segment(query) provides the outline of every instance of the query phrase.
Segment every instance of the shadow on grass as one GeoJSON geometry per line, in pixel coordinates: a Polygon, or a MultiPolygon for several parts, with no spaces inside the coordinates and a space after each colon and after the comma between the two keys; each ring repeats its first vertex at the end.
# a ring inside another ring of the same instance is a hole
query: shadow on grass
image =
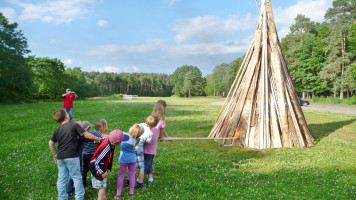
{"type": "Polygon", "coordinates": [[[327,123],[321,124],[312,124],[308,125],[315,142],[319,142],[322,138],[326,137],[330,134],[334,132],[338,129],[339,129],[356,121],[356,119],[349,119],[351,120],[340,121],[327,123]]]}

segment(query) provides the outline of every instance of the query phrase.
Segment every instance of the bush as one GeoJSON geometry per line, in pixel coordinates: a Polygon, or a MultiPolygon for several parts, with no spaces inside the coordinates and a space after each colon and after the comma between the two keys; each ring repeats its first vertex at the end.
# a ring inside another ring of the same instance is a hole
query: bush
{"type": "Polygon", "coordinates": [[[109,95],[109,99],[123,99],[123,94],[114,94],[110,96],[109,95]]]}

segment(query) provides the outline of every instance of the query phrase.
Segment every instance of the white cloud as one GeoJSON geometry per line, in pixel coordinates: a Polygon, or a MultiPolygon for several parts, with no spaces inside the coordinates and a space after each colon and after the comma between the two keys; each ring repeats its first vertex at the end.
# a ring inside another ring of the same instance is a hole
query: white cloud
{"type": "Polygon", "coordinates": [[[99,27],[108,27],[109,26],[109,22],[105,20],[101,19],[102,20],[98,20],[97,25],[99,27]]]}
{"type": "Polygon", "coordinates": [[[173,30],[177,32],[177,35],[175,36],[175,40],[178,44],[193,39],[197,39],[200,41],[209,42],[222,37],[230,35],[235,34],[240,31],[251,29],[256,27],[257,20],[257,16],[254,17],[249,13],[242,17],[235,15],[230,16],[227,20],[216,16],[199,16],[194,18],[188,19],[183,19],[179,20],[179,23],[173,26],[173,30]]]}
{"type": "Polygon", "coordinates": [[[311,20],[316,22],[320,22],[324,21],[324,17],[325,13],[328,8],[332,7],[332,1],[334,0],[298,0],[296,4],[292,6],[282,9],[281,7],[275,8],[274,9],[274,16],[276,25],[278,29],[278,33],[280,37],[281,38],[285,36],[289,31],[289,27],[294,23],[294,20],[297,15],[298,14],[302,14],[309,18],[311,18],[311,20]]]}
{"type": "Polygon", "coordinates": [[[168,3],[170,7],[174,7],[174,4],[180,1],[181,0],[169,0],[169,3],[168,3]]]}
{"type": "Polygon", "coordinates": [[[62,61],[65,65],[69,65],[73,63],[72,59],[67,59],[62,61]]]}
{"type": "Polygon", "coordinates": [[[6,7],[0,7],[0,12],[8,19],[10,23],[14,23],[16,20],[16,11],[14,9],[6,7]]]}
{"type": "Polygon", "coordinates": [[[116,73],[120,72],[120,68],[112,66],[110,66],[106,65],[108,66],[91,66],[83,67],[83,70],[86,71],[96,71],[101,73],[106,72],[112,72],[116,73]]]}
{"type": "Polygon", "coordinates": [[[12,3],[23,8],[18,20],[25,20],[33,21],[40,20],[47,23],[54,22],[58,24],[63,23],[69,23],[75,19],[82,17],[89,12],[87,5],[93,2],[93,0],[57,0],[53,1],[49,1],[31,3],[28,1],[14,1],[10,3],[12,3]]]}
{"type": "Polygon", "coordinates": [[[60,43],[61,41],[53,39],[52,40],[51,39],[49,43],[52,44],[60,43]]]}

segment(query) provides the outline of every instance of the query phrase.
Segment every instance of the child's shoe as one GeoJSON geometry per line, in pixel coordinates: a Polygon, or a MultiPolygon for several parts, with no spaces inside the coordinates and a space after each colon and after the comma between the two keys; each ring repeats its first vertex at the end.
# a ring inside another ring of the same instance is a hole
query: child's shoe
{"type": "Polygon", "coordinates": [[[143,189],[147,188],[147,185],[142,183],[140,183],[136,181],[135,188],[138,189],[143,189]]]}
{"type": "Polygon", "coordinates": [[[135,196],[135,193],[131,193],[133,194],[129,194],[130,197],[135,196]]]}
{"type": "Polygon", "coordinates": [[[159,182],[156,180],[152,180],[154,181],[148,181],[148,183],[149,185],[154,183],[155,182],[159,182]]]}
{"type": "Polygon", "coordinates": [[[120,199],[121,195],[116,195],[112,198],[116,199],[120,199]]]}

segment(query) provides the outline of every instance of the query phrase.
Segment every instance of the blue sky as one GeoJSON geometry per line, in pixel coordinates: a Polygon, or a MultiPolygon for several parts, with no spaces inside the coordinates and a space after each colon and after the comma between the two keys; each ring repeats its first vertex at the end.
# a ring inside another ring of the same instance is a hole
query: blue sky
{"type": "MultiPolygon", "coordinates": [[[[173,73],[176,68],[186,64],[196,66],[202,71],[203,75],[211,74],[215,66],[224,63],[228,63],[245,54],[252,40],[252,36],[257,26],[258,12],[255,0],[50,0],[0,0],[0,11],[12,22],[17,22],[28,40],[30,55],[41,57],[58,58],[68,67],[79,67],[84,71],[117,72],[173,73]]],[[[280,39],[289,32],[289,27],[294,21],[295,16],[299,13],[303,14],[315,21],[322,22],[326,10],[332,6],[332,0],[272,0],[276,25],[280,39]]]]}

